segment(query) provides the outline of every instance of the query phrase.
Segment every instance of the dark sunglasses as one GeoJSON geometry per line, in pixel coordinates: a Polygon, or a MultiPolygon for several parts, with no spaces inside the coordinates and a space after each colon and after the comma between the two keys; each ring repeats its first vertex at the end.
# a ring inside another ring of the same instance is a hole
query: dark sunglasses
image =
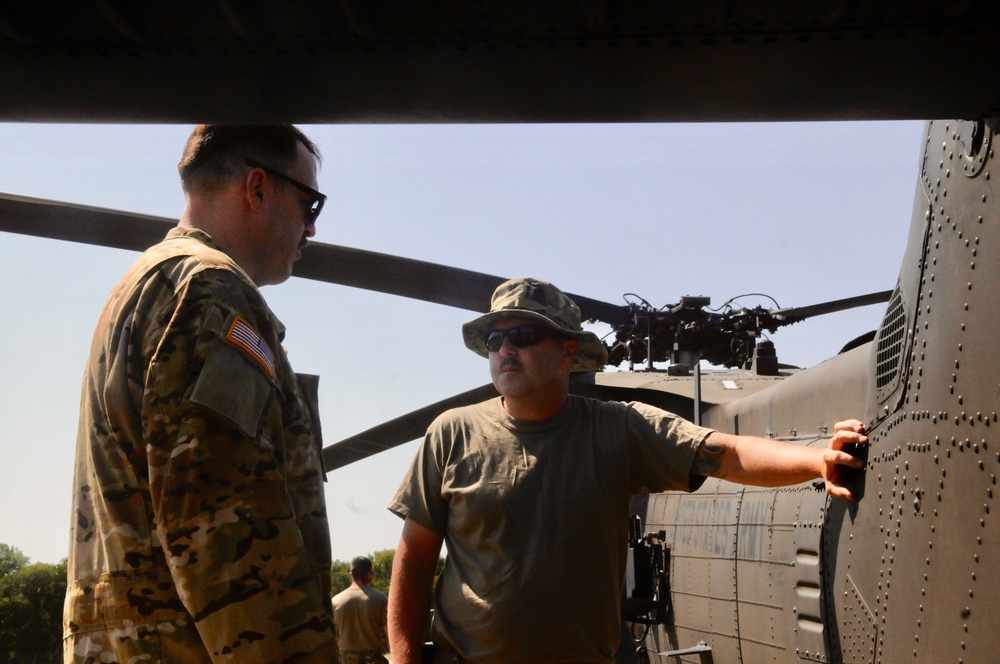
{"type": "Polygon", "coordinates": [[[292,185],[311,198],[311,202],[308,211],[308,215],[312,224],[316,224],[315,223],[322,210],[328,196],[288,176],[283,173],[254,160],[248,159],[244,163],[253,168],[257,168],[272,176],[280,179],[292,185]]]}
{"type": "Polygon", "coordinates": [[[522,325],[504,330],[495,330],[488,333],[485,338],[486,349],[490,352],[499,352],[505,336],[514,348],[528,348],[536,345],[547,339],[564,337],[548,326],[522,325]]]}

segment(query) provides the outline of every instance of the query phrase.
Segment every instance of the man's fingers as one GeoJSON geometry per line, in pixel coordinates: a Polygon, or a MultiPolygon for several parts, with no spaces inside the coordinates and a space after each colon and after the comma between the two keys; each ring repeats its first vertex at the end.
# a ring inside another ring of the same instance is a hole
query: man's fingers
{"type": "Polygon", "coordinates": [[[854,498],[853,493],[848,489],[842,486],[827,484],[827,493],[832,496],[837,498],[841,498],[849,500],[853,500],[854,498]]]}
{"type": "Polygon", "coordinates": [[[832,438],[828,448],[839,451],[843,450],[844,446],[850,444],[868,444],[868,438],[862,434],[858,434],[842,432],[832,438]]]}
{"type": "Polygon", "coordinates": [[[864,424],[860,420],[854,419],[849,419],[836,423],[834,426],[834,431],[837,432],[844,430],[848,430],[860,433],[864,431],[864,424]]]}
{"type": "Polygon", "coordinates": [[[864,467],[864,462],[860,459],[842,451],[835,462],[839,465],[844,465],[852,467],[856,469],[860,469],[864,467]]]}
{"type": "Polygon", "coordinates": [[[856,420],[850,420],[846,422],[841,422],[836,425],[834,435],[831,439],[829,447],[836,450],[841,450],[846,444],[867,444],[868,438],[863,432],[864,429],[863,424],[856,420]]]}
{"type": "Polygon", "coordinates": [[[826,458],[828,463],[827,470],[826,487],[827,493],[833,497],[854,500],[854,495],[849,489],[841,484],[842,474],[837,469],[842,466],[860,470],[865,467],[865,462],[844,450],[845,445],[859,445],[868,443],[868,437],[864,433],[864,423],[856,419],[848,419],[835,424],[833,437],[831,438],[826,458]]]}

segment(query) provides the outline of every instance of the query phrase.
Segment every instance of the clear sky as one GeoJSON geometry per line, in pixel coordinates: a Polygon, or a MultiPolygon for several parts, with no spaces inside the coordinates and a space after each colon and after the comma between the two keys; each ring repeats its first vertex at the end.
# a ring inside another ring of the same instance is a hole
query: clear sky
{"type": "MultiPolygon", "coordinates": [[[[741,293],[767,293],[783,307],[801,306],[895,287],[919,173],[923,126],[920,122],[874,123],[555,125],[302,126],[325,154],[318,185],[330,198],[319,221],[316,240],[420,259],[508,277],[535,276],[573,292],[615,303],[634,292],[659,307],[687,295],[708,295],[714,307],[741,293]]],[[[0,395],[0,541],[17,547],[36,562],[57,562],[67,554],[71,488],[80,385],[94,324],[110,288],[137,255],[133,253],[0,233],[0,345],[4,356],[0,395]]],[[[320,396],[325,444],[489,380],[487,362],[464,348],[459,325],[475,316],[463,310],[298,279],[262,291],[289,330],[285,343],[296,371],[321,375],[320,396]]],[[[177,218],[184,207],[175,167],[191,126],[0,124],[0,191],[177,218]]],[[[396,547],[401,523],[385,509],[419,443],[414,442],[329,474],[327,495],[335,559],[396,547]]],[[[772,334],[780,361],[805,367],[831,357],[850,339],[877,327],[885,307],[878,305],[803,322],[772,334]]],[[[748,297],[743,304],[770,306],[766,300],[748,297]]]]}

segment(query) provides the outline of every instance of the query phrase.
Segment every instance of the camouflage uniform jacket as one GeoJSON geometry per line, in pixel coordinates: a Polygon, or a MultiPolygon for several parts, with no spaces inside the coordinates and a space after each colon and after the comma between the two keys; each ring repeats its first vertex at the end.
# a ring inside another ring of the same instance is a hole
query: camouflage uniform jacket
{"type": "Polygon", "coordinates": [[[174,229],[135,263],[113,290],[97,325],[83,387],[74,485],[72,534],[64,624],[65,662],[337,661],[330,597],[331,551],[325,505],[314,381],[295,376],[280,343],[285,331],[247,274],[202,231],[174,229]]]}

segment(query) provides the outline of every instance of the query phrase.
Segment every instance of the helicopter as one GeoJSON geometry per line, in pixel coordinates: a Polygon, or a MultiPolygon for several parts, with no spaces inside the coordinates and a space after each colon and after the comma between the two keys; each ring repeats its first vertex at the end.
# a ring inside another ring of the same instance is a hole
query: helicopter
{"type": "MultiPolygon", "coordinates": [[[[575,295],[587,315],[613,327],[612,358],[641,370],[585,375],[573,386],[580,394],[650,401],[714,428],[823,446],[839,413],[863,413],[871,440],[866,471],[857,478],[858,503],[832,502],[812,486],[763,491],[711,481],[696,493],[647,496],[637,502],[633,551],[651,557],[654,583],[633,596],[650,601],[630,614],[635,648],[620,657],[686,661],[755,662],[987,661],[998,646],[992,600],[1000,581],[985,560],[996,544],[994,497],[997,471],[996,344],[988,325],[996,315],[992,170],[999,96],[976,66],[961,67],[940,54],[958,46],[967,64],[996,61],[998,11],[975,3],[935,4],[884,2],[811,7],[708,2],[695,9],[653,4],[584,3],[568,14],[519,2],[502,10],[454,5],[433,12],[387,4],[300,5],[309,12],[238,12],[222,2],[196,28],[178,28],[194,10],[179,2],[172,20],[105,3],[79,6],[42,36],[40,11],[21,6],[3,16],[0,117],[10,120],[246,121],[510,121],[533,122],[963,118],[928,122],[922,146],[909,233],[898,281],[858,300],[794,309],[731,306],[715,313],[696,295],[659,307],[640,301],[617,306],[575,295]],[[774,362],[760,336],[787,320],[874,299],[888,303],[880,326],[819,366],[792,372],[774,362]],[[732,370],[699,376],[701,357],[732,370]],[[261,67],[272,87],[246,78],[251,66],[261,67]],[[727,383],[752,385],[753,394],[730,395],[727,383]],[[141,75],[155,60],[163,76],[141,75]],[[666,360],[675,371],[655,371],[652,363],[666,360]]],[[[300,275],[482,311],[500,277],[342,248],[314,246],[296,268],[300,275]]],[[[0,205],[1,230],[140,249],[162,238],[165,221],[6,196],[0,205]]],[[[413,439],[439,409],[485,397],[485,385],[329,446],[324,455],[330,468],[413,439]]]]}

